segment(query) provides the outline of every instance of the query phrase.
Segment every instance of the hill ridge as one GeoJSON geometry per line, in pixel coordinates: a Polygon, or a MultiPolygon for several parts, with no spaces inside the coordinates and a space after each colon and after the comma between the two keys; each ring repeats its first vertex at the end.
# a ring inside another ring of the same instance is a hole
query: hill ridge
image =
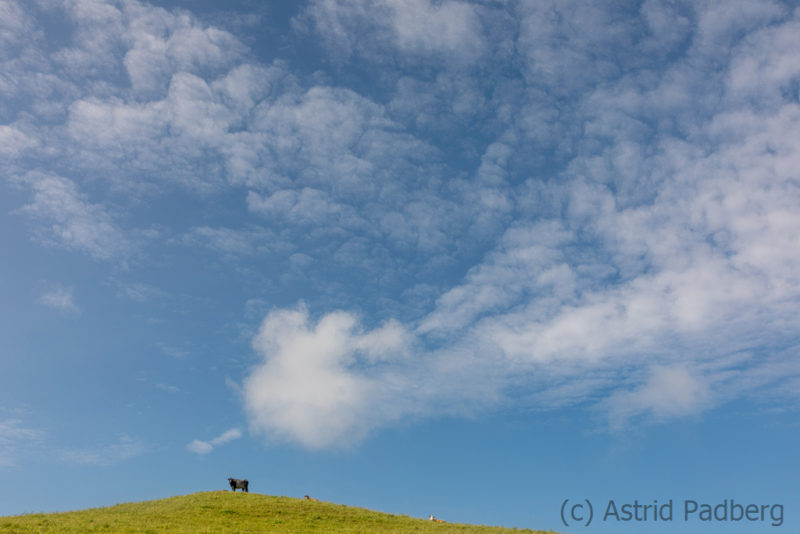
{"type": "Polygon", "coordinates": [[[353,506],[281,496],[224,491],[208,491],[139,502],[117,504],[112,506],[67,512],[29,514],[20,516],[0,517],[0,534],[21,534],[46,532],[73,533],[132,533],[177,534],[223,532],[230,533],[266,533],[270,532],[293,533],[320,532],[342,534],[385,532],[399,533],[454,532],[492,534],[520,533],[535,534],[556,533],[545,531],[449,523],[436,523],[424,519],[375,511],[353,506]]]}

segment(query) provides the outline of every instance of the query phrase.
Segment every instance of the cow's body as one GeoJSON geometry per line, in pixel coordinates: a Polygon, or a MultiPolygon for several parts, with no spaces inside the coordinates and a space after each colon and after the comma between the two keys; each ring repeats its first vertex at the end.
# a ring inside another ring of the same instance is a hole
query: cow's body
{"type": "Polygon", "coordinates": [[[237,479],[229,478],[228,481],[231,487],[232,491],[236,492],[236,489],[242,489],[243,492],[249,492],[248,486],[249,482],[245,479],[237,479]]]}

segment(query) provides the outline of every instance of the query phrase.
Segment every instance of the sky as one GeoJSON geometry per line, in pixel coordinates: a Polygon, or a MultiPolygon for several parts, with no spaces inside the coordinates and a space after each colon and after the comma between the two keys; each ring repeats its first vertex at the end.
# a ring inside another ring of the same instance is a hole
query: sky
{"type": "Polygon", "coordinates": [[[76,509],[225,488],[227,477],[248,478],[254,492],[325,500],[415,517],[575,532],[778,532],[800,528],[800,458],[800,4],[780,1],[316,0],[293,2],[154,0],[0,0],[0,515],[76,509]],[[604,513],[612,503],[674,504],[672,521],[623,521],[604,513]],[[728,520],[683,517],[687,501],[729,508],[728,520]],[[767,518],[733,521],[733,503],[767,505],[767,518]],[[584,501],[598,512],[589,526],[561,514],[584,501]]]}

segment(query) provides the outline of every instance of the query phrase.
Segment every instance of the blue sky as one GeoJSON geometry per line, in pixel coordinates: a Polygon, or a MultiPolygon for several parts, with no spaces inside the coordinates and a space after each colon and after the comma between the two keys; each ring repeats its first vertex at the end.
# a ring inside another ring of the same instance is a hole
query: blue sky
{"type": "Polygon", "coordinates": [[[0,0],[0,510],[0,515],[81,508],[223,488],[227,477],[248,477],[255,492],[316,498],[414,516],[521,527],[607,532],[763,532],[767,524],[678,521],[683,500],[784,505],[783,530],[798,527],[800,344],[800,8],[793,2],[590,2],[418,0],[202,1],[0,0]],[[672,524],[596,522],[587,527],[563,526],[559,513],[563,500],[676,502],[672,524]]]}

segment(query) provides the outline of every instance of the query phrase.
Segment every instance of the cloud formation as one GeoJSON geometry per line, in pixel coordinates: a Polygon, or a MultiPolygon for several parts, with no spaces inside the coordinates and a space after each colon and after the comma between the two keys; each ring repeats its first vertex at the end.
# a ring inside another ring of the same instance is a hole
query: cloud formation
{"type": "Polygon", "coordinates": [[[253,430],[270,438],[297,441],[310,448],[320,448],[343,443],[355,443],[364,437],[367,431],[376,425],[388,423],[402,408],[398,405],[394,410],[381,400],[388,395],[392,399],[393,368],[406,357],[408,350],[408,333],[395,321],[365,332],[361,330],[354,315],[342,312],[333,312],[312,323],[307,310],[302,307],[296,310],[273,311],[264,320],[252,345],[264,360],[253,369],[243,384],[243,394],[253,430]]]}
{"type": "Polygon", "coordinates": [[[454,0],[435,2],[424,0],[401,1],[395,0],[382,0],[378,2],[366,2],[362,0],[314,0],[296,20],[296,24],[310,23],[316,32],[326,40],[332,53],[336,56],[347,56],[356,52],[373,58],[376,50],[396,50],[402,53],[467,62],[478,58],[486,46],[480,16],[479,4],[454,0]]]}
{"type": "Polygon", "coordinates": [[[123,231],[116,225],[111,216],[102,205],[93,203],[78,191],[76,184],[71,180],[60,176],[31,173],[26,176],[24,180],[34,192],[33,201],[20,209],[21,212],[43,223],[37,230],[37,237],[45,243],[87,253],[95,259],[104,260],[122,260],[127,256],[133,246],[123,231]]]}
{"type": "MultiPolygon", "coordinates": [[[[531,85],[564,98],[560,88],[571,91],[574,113],[583,115],[587,127],[560,174],[562,181],[550,195],[567,217],[520,220],[505,231],[495,248],[469,270],[462,281],[440,295],[433,310],[410,329],[423,339],[450,346],[414,354],[415,363],[433,371],[443,385],[466,379],[461,373],[449,376],[441,371],[458,354],[481,353],[481,357],[461,360],[475,376],[489,368],[486,404],[521,381],[541,390],[533,397],[549,404],[578,403],[592,391],[612,390],[603,404],[614,427],[642,414],[656,420],[698,413],[723,399],[753,391],[735,377],[742,360],[732,356],[758,346],[781,352],[786,332],[796,330],[800,282],[796,277],[800,198],[793,174],[799,147],[790,132],[796,128],[798,68],[794,59],[780,59],[790,46],[794,17],[776,5],[766,6],[753,17],[733,17],[720,21],[710,12],[678,12],[652,2],[644,6],[644,17],[558,5],[555,20],[541,15],[539,4],[521,7],[528,22],[518,39],[531,85]],[[642,22],[651,29],[644,45],[653,49],[652,61],[663,62],[668,48],[686,50],[661,77],[648,81],[644,71],[622,74],[634,65],[634,56],[619,56],[620,47],[632,46],[642,22]],[[689,65],[709,63],[709,42],[733,46],[734,54],[713,81],[723,106],[698,108],[692,96],[702,90],[704,74],[689,65]],[[749,31],[783,16],[789,19],[735,42],[732,32],[749,31]],[[671,18],[685,31],[682,41],[657,30],[671,18]],[[679,121],[654,130],[646,121],[668,121],[673,116],[679,121]],[[746,82],[757,69],[765,69],[756,85],[746,82]],[[615,19],[610,29],[596,20],[615,19]],[[651,372],[628,374],[642,365],[651,372]],[[581,385],[562,387],[565,379],[581,385]]],[[[747,363],[754,376],[786,368],[783,358],[769,357],[747,363]]],[[[339,405],[340,410],[360,415],[365,401],[339,405]]],[[[435,413],[445,401],[442,396],[429,396],[427,408],[435,413]]],[[[361,382],[349,389],[363,399],[369,389],[361,382]]],[[[411,365],[395,371],[411,382],[411,365]]],[[[454,391],[450,402],[469,404],[465,397],[454,391]]],[[[528,107],[523,110],[523,121],[539,110],[528,107]]],[[[415,389],[396,396],[413,396],[415,389]]]]}
{"type": "Polygon", "coordinates": [[[648,414],[657,418],[670,418],[694,414],[708,403],[711,397],[710,388],[700,378],[682,366],[665,367],[661,366],[654,366],[645,382],[632,391],[616,391],[608,399],[611,411],[611,424],[616,427],[623,426],[627,419],[637,415],[648,414]]]}
{"type": "Polygon", "coordinates": [[[240,439],[243,435],[240,429],[236,428],[231,428],[209,441],[194,440],[187,445],[188,450],[199,455],[204,455],[210,453],[216,447],[237,439],[240,439]]]}
{"type": "MultiPolygon", "coordinates": [[[[203,23],[187,12],[163,10],[142,2],[42,2],[40,9],[69,18],[75,29],[57,42],[39,28],[36,10],[5,0],[0,35],[0,146],[3,174],[30,196],[16,212],[26,215],[37,242],[117,265],[136,255],[145,240],[160,253],[219,259],[269,311],[252,343],[259,360],[243,379],[244,406],[254,433],[315,448],[355,443],[374,429],[407,417],[479,411],[503,403],[548,406],[588,403],[603,409],[613,425],[691,415],[771,387],[786,393],[800,374],[794,343],[800,309],[800,192],[798,188],[800,107],[798,103],[800,12],[785,2],[688,3],[648,0],[639,4],[589,5],[579,2],[517,2],[313,0],[298,8],[293,31],[312,42],[334,66],[311,75],[277,55],[259,59],[232,32],[203,23]],[[200,208],[180,221],[148,208],[168,197],[200,208]]],[[[208,441],[194,440],[188,449],[203,455],[231,438],[227,433],[208,441]]],[[[70,308],[71,295],[53,294],[49,305],[70,308]]]]}

